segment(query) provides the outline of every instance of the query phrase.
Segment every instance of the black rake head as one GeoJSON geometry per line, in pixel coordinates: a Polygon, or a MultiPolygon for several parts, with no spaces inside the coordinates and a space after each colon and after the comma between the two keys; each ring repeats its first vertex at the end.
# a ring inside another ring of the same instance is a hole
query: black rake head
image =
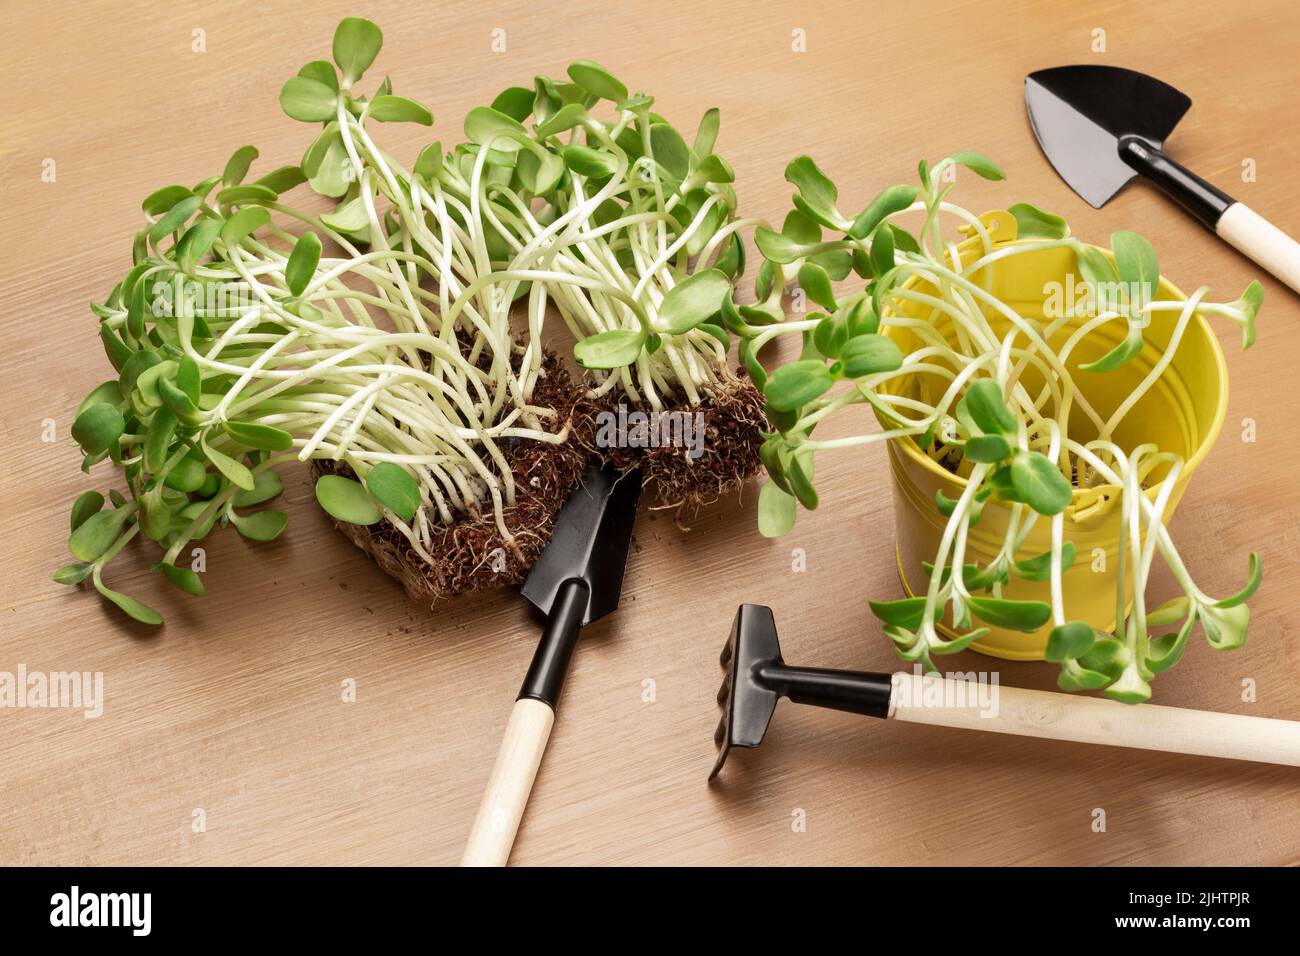
{"type": "Polygon", "coordinates": [[[754,748],[761,744],[780,695],[777,690],[760,682],[759,672],[764,665],[780,665],[782,661],[773,614],[769,607],[744,603],[738,609],[729,638],[723,649],[720,661],[725,675],[717,697],[722,713],[714,738],[719,753],[709,778],[714,779],[721,770],[732,747],[754,748]]]}
{"type": "Polygon", "coordinates": [[[719,752],[709,778],[713,780],[721,770],[732,747],[754,748],[761,745],[779,699],[784,696],[797,703],[882,718],[890,714],[892,687],[891,674],[788,666],[783,662],[772,610],[763,605],[743,604],[739,607],[730,635],[720,658],[725,677],[716,698],[723,712],[714,737],[719,752]]]}

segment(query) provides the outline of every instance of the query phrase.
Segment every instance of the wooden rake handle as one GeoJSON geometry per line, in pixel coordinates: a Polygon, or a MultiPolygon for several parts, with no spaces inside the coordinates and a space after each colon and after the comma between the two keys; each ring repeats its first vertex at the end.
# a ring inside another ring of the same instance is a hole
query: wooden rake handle
{"type": "Polygon", "coordinates": [[[986,702],[976,699],[977,685],[932,675],[921,677],[901,671],[893,676],[890,717],[910,722],[1060,740],[1300,766],[1300,722],[1145,704],[1135,707],[1108,700],[1017,688],[985,685],[986,702]]]}

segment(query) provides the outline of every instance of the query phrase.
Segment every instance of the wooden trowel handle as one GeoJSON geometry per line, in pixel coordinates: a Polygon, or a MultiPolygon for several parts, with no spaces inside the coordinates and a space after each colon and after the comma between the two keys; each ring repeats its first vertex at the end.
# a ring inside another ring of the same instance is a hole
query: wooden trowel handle
{"type": "Polygon", "coordinates": [[[500,749],[462,859],[462,866],[505,866],[550,736],[562,687],[586,612],[590,592],[585,580],[571,579],[562,583],[557,591],[546,625],[513,709],[500,749]]]}
{"type": "Polygon", "coordinates": [[[929,675],[921,677],[903,672],[895,673],[890,716],[895,719],[919,723],[1053,739],[1300,766],[1300,722],[1145,704],[1134,706],[1108,700],[1017,688],[977,684],[929,675]]]}
{"type": "Polygon", "coordinates": [[[506,866],[529,796],[547,745],[556,714],[548,704],[532,698],[522,698],[515,702],[500,748],[461,861],[461,866],[506,866]]]}
{"type": "Polygon", "coordinates": [[[1215,227],[1216,234],[1295,291],[1300,292],[1300,243],[1266,220],[1243,203],[1235,201],[1223,214],[1215,227]]]}
{"type": "Polygon", "coordinates": [[[1226,242],[1264,268],[1295,291],[1300,292],[1300,244],[1242,203],[1180,164],[1140,136],[1126,135],[1119,138],[1119,156],[1121,160],[1155,184],[1226,242]]]}

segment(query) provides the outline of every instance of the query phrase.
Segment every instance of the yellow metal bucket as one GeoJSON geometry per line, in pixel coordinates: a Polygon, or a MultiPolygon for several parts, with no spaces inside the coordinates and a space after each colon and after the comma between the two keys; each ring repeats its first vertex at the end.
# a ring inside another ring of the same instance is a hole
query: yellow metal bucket
{"type": "MultiPolygon", "coordinates": [[[[1186,459],[1165,515],[1172,513],[1194,470],[1217,438],[1226,414],[1227,378],[1223,354],[1209,324],[1198,313],[1189,324],[1171,365],[1118,426],[1113,438],[1125,450],[1149,442],[1186,459]]],[[[1064,537],[1076,545],[1077,557],[1062,579],[1067,617],[1109,630],[1115,626],[1116,557],[1120,538],[1119,488],[1109,485],[1075,490],[1072,505],[1066,510],[1064,537]]],[[[935,507],[936,490],[955,500],[967,483],[925,455],[912,438],[888,442],[896,523],[898,568],[907,595],[925,592],[929,580],[921,564],[935,559],[946,520],[935,507]]],[[[1079,390],[1105,421],[1159,361],[1176,324],[1177,312],[1153,312],[1142,354],[1108,374],[1083,372],[1076,367],[1094,361],[1118,344],[1126,329],[1122,322],[1109,323],[1095,330],[1070,353],[1069,367],[1079,390]]],[[[1051,248],[1002,259],[991,266],[990,291],[1022,316],[1042,321],[1050,289],[1068,289],[1083,282],[1075,270],[1075,254],[1067,248],[1051,248]]],[[[1016,660],[1041,660],[1051,624],[1032,634],[994,628],[971,648],[992,656],[1016,660]]],[[[968,537],[966,562],[988,563],[999,551],[1010,516],[1009,508],[991,499],[968,537]]],[[[1010,214],[998,210],[981,217],[998,248],[1016,242],[1016,222],[1010,214]]],[[[937,384],[918,376],[897,378],[890,392],[924,400],[937,398],[937,384]]],[[[1002,594],[1009,599],[1049,601],[1049,584],[1013,578],[1002,594]]],[[[1038,520],[1016,558],[1020,559],[1050,550],[1050,521],[1038,520]]],[[[1084,442],[1097,438],[1093,424],[1077,411],[1069,422],[1072,438],[1084,442]]],[[[915,334],[907,329],[886,329],[906,354],[920,346],[915,334]]],[[[958,247],[967,265],[982,254],[982,243],[974,237],[958,247]]],[[[1185,300],[1186,296],[1162,277],[1159,298],[1185,300]]],[[[910,303],[898,313],[924,319],[930,312],[924,304],[910,303]]],[[[1000,335],[1009,324],[1004,317],[988,314],[993,330],[1000,335]]],[[[1072,319],[1058,335],[1062,341],[1087,318],[1072,319]]],[[[951,341],[951,320],[940,317],[937,329],[951,341]]],[[[1033,392],[1043,380],[1027,373],[1023,379],[1033,392]]],[[[919,291],[934,293],[927,283],[914,279],[908,283],[919,291]]],[[[948,638],[956,635],[946,624],[939,627],[948,638]]]]}

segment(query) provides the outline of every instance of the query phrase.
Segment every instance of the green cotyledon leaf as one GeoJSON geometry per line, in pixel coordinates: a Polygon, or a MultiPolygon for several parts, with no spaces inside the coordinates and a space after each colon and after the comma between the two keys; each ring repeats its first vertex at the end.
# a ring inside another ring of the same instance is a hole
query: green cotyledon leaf
{"type": "Polygon", "coordinates": [[[846,231],[852,224],[840,214],[836,207],[838,193],[834,184],[818,167],[811,157],[802,155],[790,162],[785,171],[785,178],[799,189],[799,193],[795,198],[795,205],[804,215],[826,227],[846,231]]]}
{"type": "Polygon", "coordinates": [[[1002,180],[1006,178],[1005,174],[999,166],[990,159],[982,154],[970,151],[955,152],[949,157],[953,162],[974,172],[982,178],[990,180],[1002,180]]]}
{"type": "Polygon", "coordinates": [[[628,98],[628,91],[626,86],[601,65],[591,60],[578,60],[569,65],[568,73],[572,81],[594,96],[617,103],[628,98]]]}
{"type": "Polygon", "coordinates": [[[1078,366],[1082,371],[1103,373],[1112,371],[1126,364],[1142,352],[1144,345],[1143,333],[1139,327],[1134,326],[1129,329],[1124,339],[1113,348],[1097,360],[1078,366]]]}
{"type": "Polygon", "coordinates": [[[251,540],[263,542],[275,540],[287,527],[288,515],[284,512],[273,510],[265,510],[246,516],[235,515],[231,518],[240,536],[251,540]]]}
{"type": "Polygon", "coordinates": [[[161,563],[159,568],[167,579],[171,583],[179,589],[194,596],[204,596],[205,588],[198,574],[189,568],[184,568],[171,564],[161,563]]]}
{"type": "Polygon", "coordinates": [[[128,596],[109,588],[96,578],[94,582],[96,588],[103,597],[115,605],[130,617],[139,622],[155,626],[162,624],[162,617],[155,610],[128,596]]]}
{"type": "Polygon", "coordinates": [[[367,116],[379,122],[410,122],[430,127],[434,121],[432,113],[423,105],[409,98],[392,95],[378,96],[369,104],[367,116]]]}
{"type": "Polygon", "coordinates": [[[793,528],[797,511],[795,498],[783,490],[771,479],[763,484],[759,494],[758,511],[758,524],[761,535],[771,538],[783,536],[793,528]]]}
{"type": "Polygon", "coordinates": [[[660,304],[657,325],[661,330],[670,334],[681,334],[718,314],[721,310],[724,297],[731,291],[731,283],[725,274],[716,269],[706,269],[691,275],[671,289],[660,304]]]}
{"type": "Polygon", "coordinates": [[[590,178],[604,179],[614,174],[618,166],[618,160],[613,154],[578,144],[570,144],[562,150],[564,165],[576,174],[590,178]]]}
{"type": "Polygon", "coordinates": [[[800,268],[798,275],[799,284],[809,299],[831,312],[835,311],[838,307],[832,287],[831,278],[823,266],[811,261],[806,261],[800,268]]]}
{"type": "Polygon", "coordinates": [[[105,502],[104,496],[98,492],[93,490],[82,493],[74,502],[70,517],[71,531],[76,531],[87,519],[101,511],[105,502]]]}
{"type": "Polygon", "coordinates": [[[1096,635],[1093,628],[1084,622],[1074,621],[1055,627],[1050,634],[1044,657],[1049,662],[1061,663],[1082,657],[1091,649],[1096,641],[1096,635]]]}
{"type": "Polygon", "coordinates": [[[1008,409],[1003,398],[1002,386],[994,379],[979,379],[971,384],[958,406],[969,415],[971,420],[986,434],[999,435],[1008,438],[1014,438],[1017,426],[1016,421],[1008,409]]]}
{"type": "MultiPolygon", "coordinates": [[[[1048,551],[1026,559],[1015,562],[1014,566],[1019,576],[1026,580],[1037,581],[1046,581],[1050,579],[1052,564],[1052,552],[1048,551]]],[[[1076,547],[1073,542],[1067,541],[1062,544],[1061,555],[1061,568],[1063,573],[1072,565],[1076,555],[1076,547]]]]}
{"type": "Polygon", "coordinates": [[[973,614],[986,624],[1026,632],[1034,632],[1047,623],[1051,616],[1051,606],[1044,602],[1001,599],[997,598],[971,596],[967,601],[973,614]]]}
{"type": "Polygon", "coordinates": [[[582,367],[592,369],[612,369],[624,367],[636,361],[646,343],[646,338],[640,330],[615,329],[590,336],[577,343],[574,348],[575,358],[582,367]]]}
{"type": "Polygon", "coordinates": [[[652,123],[650,127],[651,146],[656,163],[677,180],[683,180],[689,172],[691,156],[690,150],[681,136],[672,126],[666,123],[652,123]]]}
{"type": "Polygon", "coordinates": [[[1018,451],[1010,464],[1010,479],[1018,500],[1023,501],[1040,514],[1050,516],[1061,513],[1071,503],[1073,490],[1069,481],[1057,466],[1039,452],[1018,451]]]}
{"type": "Polygon", "coordinates": [[[250,470],[245,464],[222,452],[209,446],[206,435],[200,439],[200,447],[207,458],[231,483],[244,490],[251,491],[255,488],[255,481],[250,470]]]}
{"type": "Polygon", "coordinates": [[[1068,225],[1063,218],[1024,202],[1010,205],[1007,210],[1017,219],[1017,239],[1035,238],[1054,239],[1065,238],[1069,232],[1068,225]]]}
{"type": "Polygon", "coordinates": [[[125,426],[123,415],[115,406],[105,403],[99,403],[89,407],[78,415],[72,426],[72,436],[87,454],[98,454],[107,450],[114,445],[123,433],[125,426]]]}
{"type": "Polygon", "coordinates": [[[285,281],[290,293],[295,296],[301,295],[308,285],[320,261],[322,250],[321,242],[314,232],[308,231],[298,238],[284,268],[285,281]]]}
{"type": "MultiPolygon", "coordinates": [[[[914,631],[921,626],[924,610],[927,600],[923,595],[891,601],[869,601],[869,607],[875,616],[887,624],[910,631],[914,631]]],[[[942,606],[937,606],[935,612],[935,621],[942,615],[942,606]]]]}
{"type": "Polygon", "coordinates": [[[291,118],[303,122],[324,122],[335,118],[338,107],[338,92],[315,80],[299,76],[295,76],[286,81],[281,89],[279,99],[283,112],[291,118]]]}
{"type": "Polygon", "coordinates": [[[1117,231],[1111,235],[1111,245],[1120,282],[1126,287],[1130,308],[1138,309],[1154,299],[1159,285],[1159,271],[1156,253],[1150,242],[1137,233],[1129,231],[1117,231]]]}
{"type": "Polygon", "coordinates": [[[895,262],[895,251],[893,233],[887,228],[878,228],[873,235],[871,246],[868,258],[873,275],[878,278],[882,278],[894,268],[895,262]]]}
{"type": "Polygon", "coordinates": [[[135,511],[135,507],[121,507],[105,511],[100,511],[87,517],[72,533],[68,542],[68,547],[73,556],[84,562],[94,562],[104,554],[114,543],[135,511]]]}
{"type": "Polygon", "coordinates": [[[1227,607],[1209,606],[1198,606],[1198,616],[1208,641],[1214,649],[1225,650],[1242,646],[1246,642],[1250,611],[1246,604],[1238,604],[1227,607]]]}
{"type": "Polygon", "coordinates": [[[382,47],[383,39],[381,29],[370,20],[354,17],[347,17],[340,22],[334,35],[332,51],[334,61],[340,69],[345,84],[350,85],[356,82],[372,64],[382,47]]]}
{"type": "Polygon", "coordinates": [[[848,379],[855,379],[884,372],[895,371],[902,366],[903,357],[900,349],[892,339],[877,333],[865,333],[852,336],[841,349],[838,356],[841,376],[848,379]]]}
{"type": "Polygon", "coordinates": [[[365,479],[365,487],[378,502],[406,522],[411,521],[421,505],[421,496],[418,482],[406,469],[392,462],[380,462],[375,465],[365,479]]]}
{"type": "Polygon", "coordinates": [[[277,497],[283,490],[283,483],[276,472],[268,468],[257,472],[254,477],[254,488],[250,490],[240,490],[236,492],[232,500],[235,507],[245,507],[263,503],[277,497]]]}
{"type": "Polygon", "coordinates": [[[276,427],[260,423],[237,421],[227,421],[224,425],[225,432],[239,444],[251,449],[278,451],[287,451],[293,447],[293,438],[290,433],[276,427]]]}
{"type": "Polygon", "coordinates": [[[1154,637],[1149,640],[1146,664],[1153,673],[1160,673],[1171,668],[1181,660],[1196,622],[1196,615],[1190,615],[1183,622],[1178,631],[1154,637]]]}
{"type": "Polygon", "coordinates": [[[1221,609],[1235,607],[1242,604],[1255,594],[1262,581],[1262,563],[1257,553],[1253,552],[1249,555],[1249,567],[1247,583],[1240,592],[1228,598],[1218,601],[1214,606],[1221,609]]]}
{"type": "Polygon", "coordinates": [[[1002,461],[1011,455],[1012,449],[1007,440],[1000,435],[976,435],[966,440],[964,447],[964,456],[972,462],[994,464],[1002,461]]]}
{"type": "Polygon", "coordinates": [[[917,200],[918,190],[915,186],[897,185],[889,187],[876,197],[854,221],[849,230],[849,235],[856,239],[863,239],[874,231],[880,223],[889,216],[909,208],[917,200]]]}
{"type": "Polygon", "coordinates": [[[377,503],[359,482],[340,475],[323,475],[316,481],[315,490],[317,501],[326,512],[339,521],[359,525],[373,525],[382,520],[382,514],[377,503]]]}
{"type": "Polygon", "coordinates": [[[768,378],[762,391],[774,408],[779,411],[794,411],[823,394],[833,386],[834,380],[824,361],[817,359],[806,359],[793,362],[776,369],[768,378]]]}

